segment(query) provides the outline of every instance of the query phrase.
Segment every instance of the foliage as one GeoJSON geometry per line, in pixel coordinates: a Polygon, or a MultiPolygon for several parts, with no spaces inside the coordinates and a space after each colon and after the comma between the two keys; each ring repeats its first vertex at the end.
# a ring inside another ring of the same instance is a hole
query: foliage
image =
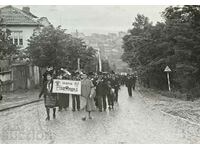
{"type": "Polygon", "coordinates": [[[130,67],[138,71],[139,76],[142,83],[148,87],[160,89],[167,89],[167,85],[166,74],[163,72],[165,67],[168,65],[172,69],[171,78],[172,85],[173,89],[177,89],[183,92],[189,92],[200,84],[200,6],[191,5],[189,6],[185,6],[178,6],[174,7],[172,6],[168,7],[163,11],[162,15],[165,20],[166,21],[162,23],[158,22],[154,25],[150,22],[148,18],[143,15],[138,14],[138,15],[133,23],[133,27],[123,39],[123,46],[124,52],[122,57],[123,61],[127,62],[130,67]]]}
{"type": "MultiPolygon", "coordinates": [[[[56,28],[55,29],[53,26],[44,27],[41,32],[38,34],[33,34],[29,41],[28,48],[27,46],[28,53],[30,58],[34,64],[41,67],[52,66],[58,69],[62,67],[66,68],[70,70],[76,70],[78,65],[77,59],[80,58],[81,64],[81,68],[85,68],[90,65],[88,64],[93,63],[93,62],[96,56],[95,57],[96,50],[91,47],[87,47],[84,42],[80,39],[79,38],[71,37],[73,36],[64,32],[67,31],[63,29],[62,30],[60,26],[56,28]]],[[[91,68],[87,68],[88,71],[89,70],[93,68],[91,68]]]]}
{"type": "Polygon", "coordinates": [[[9,36],[11,32],[9,30],[3,31],[0,29],[0,60],[3,59],[10,59],[12,55],[13,55],[17,52],[17,48],[16,47],[11,41],[10,36],[9,36]]]}

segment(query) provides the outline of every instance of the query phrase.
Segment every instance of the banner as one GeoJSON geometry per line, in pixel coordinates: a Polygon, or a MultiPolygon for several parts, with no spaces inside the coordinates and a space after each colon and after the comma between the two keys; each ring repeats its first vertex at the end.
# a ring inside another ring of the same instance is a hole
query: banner
{"type": "Polygon", "coordinates": [[[54,79],[53,82],[53,93],[62,93],[73,94],[80,95],[81,93],[81,81],[65,80],[58,79],[54,79]]]}

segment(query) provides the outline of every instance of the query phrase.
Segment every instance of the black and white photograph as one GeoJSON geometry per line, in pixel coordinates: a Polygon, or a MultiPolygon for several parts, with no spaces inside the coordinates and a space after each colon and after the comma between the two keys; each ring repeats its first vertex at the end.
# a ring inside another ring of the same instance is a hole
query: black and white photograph
{"type": "Polygon", "coordinates": [[[200,144],[200,5],[192,4],[158,5],[61,5],[54,2],[54,6],[47,3],[43,5],[38,4],[34,5],[24,3],[19,5],[12,3],[5,5],[0,3],[0,144],[200,144]]]}

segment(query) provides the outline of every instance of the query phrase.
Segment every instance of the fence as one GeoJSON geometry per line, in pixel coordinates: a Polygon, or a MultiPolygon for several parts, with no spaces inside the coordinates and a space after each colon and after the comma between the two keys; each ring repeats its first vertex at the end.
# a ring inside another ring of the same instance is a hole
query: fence
{"type": "Polygon", "coordinates": [[[40,71],[38,67],[30,64],[15,64],[11,66],[10,71],[0,72],[0,79],[2,82],[2,84],[0,84],[0,92],[4,92],[15,91],[19,89],[32,89],[38,86],[39,86],[40,82],[40,71]]]}
{"type": "Polygon", "coordinates": [[[11,77],[11,71],[3,71],[5,72],[0,72],[0,80],[2,81],[0,85],[0,92],[7,92],[11,91],[12,84],[11,77]]]}

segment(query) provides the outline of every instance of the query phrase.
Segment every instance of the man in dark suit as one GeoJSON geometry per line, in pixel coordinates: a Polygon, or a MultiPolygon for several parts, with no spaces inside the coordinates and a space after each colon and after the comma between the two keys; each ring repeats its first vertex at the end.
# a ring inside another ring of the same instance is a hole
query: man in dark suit
{"type": "Polygon", "coordinates": [[[132,76],[131,75],[127,75],[126,81],[126,85],[128,92],[129,96],[132,97],[132,93],[133,81],[134,83],[132,76]]]}
{"type": "Polygon", "coordinates": [[[116,75],[112,75],[112,77],[110,81],[111,81],[111,85],[114,90],[115,95],[116,97],[115,101],[118,102],[118,92],[120,88],[119,77],[118,79],[116,75]]]}
{"type": "Polygon", "coordinates": [[[103,102],[103,106],[105,112],[107,107],[106,101],[106,97],[108,90],[108,89],[107,85],[106,80],[103,79],[103,75],[101,74],[99,74],[98,80],[95,82],[97,82],[96,87],[96,94],[98,101],[98,107],[100,112],[102,112],[102,104],[103,102]]]}

